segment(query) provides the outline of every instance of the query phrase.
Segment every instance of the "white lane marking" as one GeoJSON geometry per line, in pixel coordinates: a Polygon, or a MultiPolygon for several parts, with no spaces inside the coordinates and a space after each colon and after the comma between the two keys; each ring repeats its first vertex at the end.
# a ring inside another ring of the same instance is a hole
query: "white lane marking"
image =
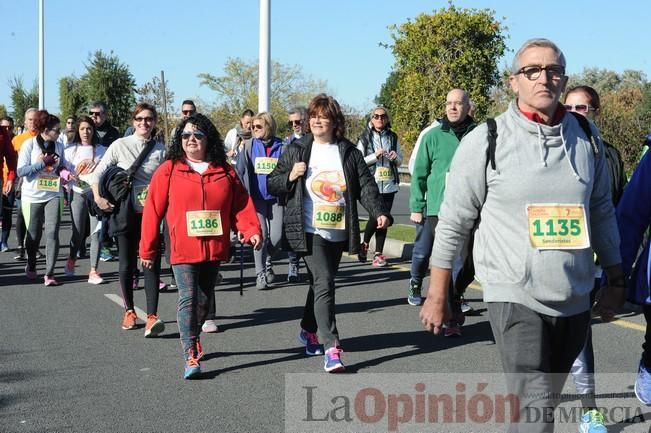
{"type": "MultiPolygon", "coordinates": [[[[121,297],[115,294],[104,294],[105,297],[117,304],[121,307],[124,308],[124,303],[121,297]]],[[[134,309],[136,313],[138,318],[144,321],[148,320],[147,319],[147,315],[144,311],[139,308],[135,306],[134,305],[134,309]]]]}

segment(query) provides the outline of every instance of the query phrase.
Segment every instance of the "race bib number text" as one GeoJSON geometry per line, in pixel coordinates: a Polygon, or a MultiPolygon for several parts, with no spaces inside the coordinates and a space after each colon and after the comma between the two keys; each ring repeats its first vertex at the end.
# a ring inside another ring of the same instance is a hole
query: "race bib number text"
{"type": "Polygon", "coordinates": [[[583,205],[543,204],[527,205],[527,212],[529,228],[529,235],[532,246],[538,249],[582,249],[590,247],[585,211],[583,205]]]}
{"type": "Polygon", "coordinates": [[[192,237],[209,236],[219,236],[223,234],[222,222],[221,221],[220,211],[201,210],[199,211],[190,211],[186,212],[187,235],[192,237]]]}

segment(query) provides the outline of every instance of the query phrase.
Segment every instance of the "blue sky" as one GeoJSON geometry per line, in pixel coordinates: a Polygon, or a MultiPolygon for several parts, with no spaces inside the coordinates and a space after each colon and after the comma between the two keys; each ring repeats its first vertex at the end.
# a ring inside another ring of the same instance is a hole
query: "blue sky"
{"type": "MultiPolygon", "coordinates": [[[[225,59],[232,56],[254,61],[258,55],[259,0],[134,0],[46,0],[45,108],[58,112],[58,79],[68,74],[83,75],[89,52],[99,49],[114,52],[130,69],[139,86],[164,71],[170,87],[175,93],[175,106],[184,98],[199,98],[209,103],[215,101],[215,93],[199,84],[198,73],[205,72],[220,75],[225,59]]],[[[363,110],[371,108],[375,97],[390,71],[394,60],[391,51],[378,45],[391,42],[388,26],[447,6],[447,0],[349,0],[307,1],[271,0],[271,58],[285,64],[299,64],[307,76],[327,81],[330,89],[339,101],[363,110]]],[[[651,2],[638,0],[624,2],[571,0],[522,1],[490,0],[465,1],[457,0],[453,3],[461,8],[493,9],[496,16],[508,26],[508,48],[517,49],[527,38],[542,36],[554,40],[566,54],[569,74],[579,72],[585,67],[599,67],[621,72],[626,69],[642,70],[651,79],[651,62],[648,51],[651,2]]],[[[0,50],[3,60],[0,69],[0,104],[11,106],[8,82],[13,75],[22,77],[26,85],[31,85],[38,73],[38,0],[0,0],[0,50]]],[[[502,65],[512,60],[512,51],[501,60],[502,65]]]]}

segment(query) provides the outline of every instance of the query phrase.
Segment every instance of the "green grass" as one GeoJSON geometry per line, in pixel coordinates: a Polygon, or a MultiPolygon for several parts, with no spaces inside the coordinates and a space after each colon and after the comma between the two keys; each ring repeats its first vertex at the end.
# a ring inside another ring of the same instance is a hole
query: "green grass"
{"type": "MultiPolygon", "coordinates": [[[[390,226],[388,230],[387,237],[389,238],[406,242],[413,242],[415,238],[416,231],[415,226],[411,225],[399,224],[395,224],[390,226]]],[[[363,232],[365,228],[366,224],[366,220],[360,219],[360,231],[363,232]]]]}

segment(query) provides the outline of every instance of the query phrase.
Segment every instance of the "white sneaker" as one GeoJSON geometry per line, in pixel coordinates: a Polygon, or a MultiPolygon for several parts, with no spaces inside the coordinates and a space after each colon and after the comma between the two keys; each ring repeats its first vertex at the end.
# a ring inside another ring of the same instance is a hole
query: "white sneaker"
{"type": "Polygon", "coordinates": [[[216,321],[217,320],[209,319],[203,323],[201,330],[205,333],[217,333],[218,331],[218,327],[216,321]]]}

